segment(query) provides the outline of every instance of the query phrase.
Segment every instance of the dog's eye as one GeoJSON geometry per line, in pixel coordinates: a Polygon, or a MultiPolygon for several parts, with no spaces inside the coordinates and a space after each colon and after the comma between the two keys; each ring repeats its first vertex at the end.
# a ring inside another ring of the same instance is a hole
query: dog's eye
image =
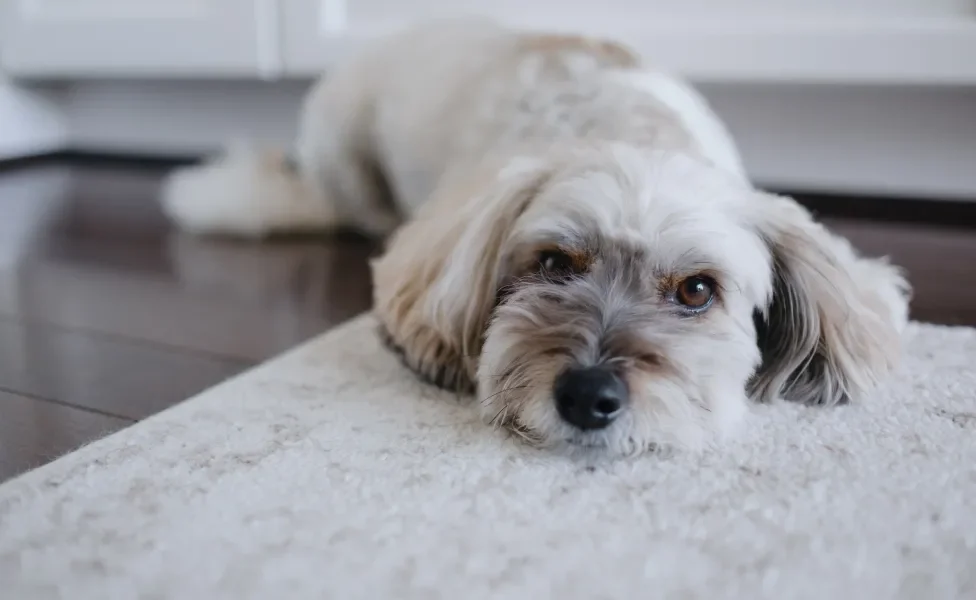
{"type": "Polygon", "coordinates": [[[565,277],[573,274],[576,270],[576,266],[572,257],[562,251],[554,250],[548,250],[540,253],[538,261],[541,270],[546,274],[553,277],[565,277]]]}
{"type": "Polygon", "coordinates": [[[684,279],[679,285],[677,289],[675,299],[683,306],[691,309],[700,310],[709,306],[714,297],[714,285],[712,281],[705,277],[701,276],[695,276],[684,279]]]}

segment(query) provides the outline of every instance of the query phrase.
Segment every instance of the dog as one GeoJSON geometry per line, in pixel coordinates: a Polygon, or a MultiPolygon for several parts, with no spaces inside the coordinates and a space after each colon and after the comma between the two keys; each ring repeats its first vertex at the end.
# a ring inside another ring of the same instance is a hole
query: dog
{"type": "Polygon", "coordinates": [[[726,438],[753,402],[783,399],[817,406],[863,400],[898,362],[911,289],[900,271],[886,260],[860,257],[847,241],[830,233],[795,201],[751,186],[733,139],[702,96],[682,79],[646,65],[632,50],[611,41],[581,36],[518,31],[487,21],[431,22],[390,36],[323,77],[308,91],[291,153],[238,147],[204,165],[174,172],[163,193],[164,210],[184,229],[200,233],[262,237],[274,233],[349,227],[387,238],[384,253],[373,261],[374,312],[389,343],[419,376],[445,388],[475,392],[484,419],[540,446],[574,448],[626,455],[661,448],[704,448],[726,438]]]}

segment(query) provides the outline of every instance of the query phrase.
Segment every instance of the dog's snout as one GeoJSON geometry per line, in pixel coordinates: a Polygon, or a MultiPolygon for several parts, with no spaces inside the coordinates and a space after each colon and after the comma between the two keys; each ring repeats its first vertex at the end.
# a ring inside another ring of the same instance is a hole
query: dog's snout
{"type": "Polygon", "coordinates": [[[570,368],[557,377],[553,392],[558,412],[565,421],[582,430],[591,430],[605,428],[622,412],[629,400],[627,386],[619,376],[609,369],[602,367],[586,367],[584,368],[570,368]]]}

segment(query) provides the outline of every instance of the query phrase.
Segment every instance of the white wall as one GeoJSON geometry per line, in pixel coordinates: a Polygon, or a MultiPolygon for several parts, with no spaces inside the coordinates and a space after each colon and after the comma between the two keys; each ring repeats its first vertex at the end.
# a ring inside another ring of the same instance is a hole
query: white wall
{"type": "MultiPolygon", "coordinates": [[[[62,147],[67,141],[67,123],[63,118],[58,93],[53,90],[32,90],[13,84],[0,69],[0,160],[20,156],[48,152],[62,147]]],[[[3,41],[4,27],[0,27],[0,45],[3,41]]],[[[4,13],[0,5],[0,16],[4,13]]]]}
{"type": "Polygon", "coordinates": [[[32,90],[17,86],[6,80],[0,73],[0,160],[13,157],[48,152],[63,147],[67,141],[67,125],[62,116],[56,92],[32,90]]]}
{"type": "MultiPolygon", "coordinates": [[[[55,90],[32,90],[13,84],[0,69],[0,160],[15,157],[52,151],[61,148],[67,142],[67,124],[63,117],[58,94],[55,90]]],[[[0,26],[0,45],[3,40],[4,28],[0,26]]]]}
{"type": "Polygon", "coordinates": [[[241,137],[265,141],[275,144],[286,144],[294,136],[300,104],[308,83],[291,81],[267,83],[249,81],[165,82],[114,82],[75,84],[64,97],[64,108],[69,127],[69,134],[74,147],[167,154],[195,154],[215,150],[231,139],[241,137]]]}
{"type": "MultiPolygon", "coordinates": [[[[762,185],[814,191],[976,199],[976,88],[710,84],[701,86],[740,143],[750,174],[762,185]]],[[[296,118],[308,81],[252,82],[101,81],[78,83],[59,89],[24,89],[0,78],[0,159],[68,147],[123,152],[192,155],[210,152],[236,138],[251,138],[271,144],[287,145],[295,132],[296,118]]]]}
{"type": "Polygon", "coordinates": [[[976,88],[809,86],[705,86],[704,90],[728,124],[742,149],[751,175],[762,183],[783,188],[848,192],[882,195],[932,196],[976,201],[976,88]]]}
{"type": "MultiPolygon", "coordinates": [[[[976,88],[939,88],[913,87],[710,84],[701,86],[740,143],[750,174],[763,185],[796,189],[976,199],[976,88]]],[[[277,144],[287,144],[294,134],[296,117],[307,82],[290,81],[273,83],[239,82],[109,82],[76,84],[65,96],[63,105],[72,143],[77,147],[109,150],[175,154],[194,154],[214,150],[233,137],[251,137],[277,144]]]]}

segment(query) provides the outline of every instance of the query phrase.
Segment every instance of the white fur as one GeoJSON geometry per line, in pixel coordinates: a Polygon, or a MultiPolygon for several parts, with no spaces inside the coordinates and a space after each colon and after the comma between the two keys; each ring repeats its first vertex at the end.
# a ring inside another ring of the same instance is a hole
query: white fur
{"type": "Polygon", "coordinates": [[[704,97],[692,87],[675,76],[663,72],[641,71],[639,72],[625,72],[617,74],[621,81],[627,84],[649,92],[673,111],[675,115],[700,146],[703,156],[720,168],[746,182],[747,175],[735,142],[724,124],[713,111],[704,97]]]}

